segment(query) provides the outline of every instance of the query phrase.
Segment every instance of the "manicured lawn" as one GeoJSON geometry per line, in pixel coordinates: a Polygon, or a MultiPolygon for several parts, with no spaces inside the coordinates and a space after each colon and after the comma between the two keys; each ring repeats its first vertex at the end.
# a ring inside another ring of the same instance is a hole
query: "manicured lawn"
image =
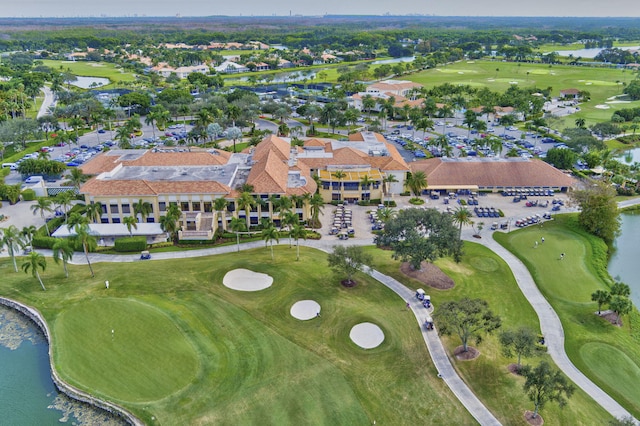
{"type": "Polygon", "coordinates": [[[395,294],[366,275],[357,275],[358,287],[343,289],[326,267],[326,254],[301,247],[301,262],[295,262],[295,248],[275,246],[275,262],[266,248],[205,258],[95,265],[96,278],[90,278],[87,266],[70,266],[70,278],[65,280],[62,268],[48,259],[48,268],[42,275],[48,291],[44,292],[30,275],[14,272],[7,258],[0,260],[0,293],[40,309],[51,326],[55,364],[62,377],[87,391],[126,406],[147,423],[174,424],[373,424],[415,424],[417,418],[437,424],[471,424],[475,423],[436,374],[414,318],[395,294]],[[225,273],[240,267],[272,275],[275,284],[267,290],[248,293],[231,290],[221,285],[225,273]],[[365,321],[377,323],[385,333],[385,341],[377,349],[363,350],[348,339],[350,328],[365,321]],[[322,306],[321,317],[308,321],[298,321],[288,311],[297,300],[314,299],[322,306]],[[106,290],[103,281],[110,280],[110,290],[106,290]]]}
{"type": "Polygon", "coordinates": [[[623,327],[616,327],[595,315],[598,306],[589,297],[597,289],[609,289],[602,276],[606,276],[606,246],[600,241],[577,229],[575,215],[559,215],[554,222],[546,222],[543,229],[531,227],[508,234],[496,233],[496,240],[513,252],[527,265],[540,289],[559,315],[565,332],[565,346],[568,354],[574,364],[633,414],[640,415],[640,395],[637,384],[638,371],[640,371],[640,338],[636,329],[640,317],[636,309],[631,317],[623,317],[623,327]],[[546,242],[535,250],[531,244],[542,235],[546,242]],[[557,260],[562,252],[566,253],[564,261],[557,260]]]}
{"type": "Polygon", "coordinates": [[[622,103],[608,103],[609,109],[599,109],[594,106],[607,103],[609,97],[622,94],[623,82],[628,84],[634,77],[632,72],[617,69],[582,67],[562,65],[554,65],[521,63],[494,61],[464,61],[401,77],[405,79],[414,81],[429,87],[440,85],[444,83],[459,84],[466,84],[476,87],[487,87],[492,90],[503,92],[513,83],[524,87],[553,88],[552,95],[558,97],[561,90],[571,88],[589,91],[591,95],[591,100],[580,105],[580,112],[551,122],[552,126],[557,128],[574,127],[575,119],[580,117],[585,119],[587,125],[609,120],[616,109],[629,108],[640,106],[640,102],[622,103]]]}
{"type": "MultiPolygon", "coordinates": [[[[450,259],[439,259],[435,264],[455,281],[456,285],[452,290],[440,290],[428,289],[417,281],[407,280],[399,271],[399,263],[390,258],[391,252],[372,248],[368,250],[375,256],[374,266],[382,272],[404,282],[411,288],[424,288],[431,296],[436,308],[442,302],[466,297],[486,299],[493,311],[501,316],[504,329],[527,326],[539,332],[538,318],[530,305],[520,291],[507,264],[490,250],[478,244],[466,242],[462,262],[457,264],[450,259]]],[[[526,424],[523,419],[523,412],[534,408],[522,390],[523,378],[512,375],[507,370],[507,365],[516,362],[516,358],[506,358],[502,356],[496,335],[486,336],[478,347],[482,355],[474,361],[454,361],[455,367],[467,383],[503,424],[526,424]]],[[[550,403],[542,412],[545,424],[605,424],[610,416],[581,391],[577,391],[563,410],[550,403]]],[[[458,337],[449,337],[444,339],[447,350],[453,360],[453,350],[461,344],[458,337]]],[[[523,363],[536,365],[542,358],[552,362],[546,354],[532,359],[523,359],[523,363]]]]}
{"type": "Polygon", "coordinates": [[[43,60],[43,65],[50,67],[55,70],[61,69],[65,70],[69,69],[74,74],[79,76],[100,77],[108,78],[112,83],[101,87],[106,88],[111,88],[116,84],[120,82],[128,82],[136,80],[135,76],[129,72],[116,67],[113,63],[101,62],[78,61],[74,62],[68,61],[43,60]]]}

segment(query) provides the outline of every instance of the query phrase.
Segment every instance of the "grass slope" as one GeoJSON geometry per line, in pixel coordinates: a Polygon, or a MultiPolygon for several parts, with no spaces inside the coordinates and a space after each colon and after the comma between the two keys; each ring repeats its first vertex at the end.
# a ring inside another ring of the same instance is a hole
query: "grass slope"
{"type": "Polygon", "coordinates": [[[640,371],[640,335],[636,325],[640,319],[636,309],[630,317],[624,318],[624,327],[616,327],[595,315],[597,304],[591,301],[590,294],[599,289],[607,290],[608,286],[602,278],[606,276],[606,247],[603,242],[579,230],[574,215],[560,215],[552,222],[545,223],[544,228],[531,227],[508,234],[496,233],[496,240],[518,256],[527,266],[543,294],[552,305],[561,319],[565,333],[565,346],[568,354],[574,364],[591,379],[637,417],[640,413],[640,390],[637,386],[637,378],[640,371]],[[532,243],[541,236],[545,236],[545,243],[537,249],[532,249],[532,243]],[[561,262],[558,255],[563,252],[567,254],[561,262]]]}
{"type": "MultiPolygon", "coordinates": [[[[502,329],[514,328],[520,326],[527,326],[539,332],[538,318],[530,305],[519,289],[508,265],[500,258],[488,249],[478,244],[466,242],[464,248],[465,254],[461,263],[456,263],[446,258],[436,261],[436,265],[456,282],[456,286],[450,290],[427,289],[436,307],[444,301],[456,300],[462,297],[481,298],[487,301],[491,309],[501,317],[503,322],[502,329]]],[[[499,343],[495,334],[485,337],[478,347],[482,355],[474,361],[456,361],[452,354],[454,349],[461,344],[457,337],[444,338],[445,346],[458,372],[483,402],[503,424],[516,425],[526,425],[523,415],[525,410],[532,410],[533,406],[521,389],[525,379],[510,374],[507,369],[508,364],[516,362],[517,358],[506,358],[502,356],[499,343]]],[[[605,424],[611,417],[585,394],[578,390],[563,410],[554,404],[547,405],[541,413],[546,424],[605,424]]],[[[424,288],[424,284],[405,278],[399,271],[399,263],[390,258],[391,252],[369,249],[375,257],[374,266],[382,272],[392,276],[413,288],[424,288]]],[[[542,359],[552,362],[546,354],[532,359],[523,359],[523,363],[535,365],[542,359]]],[[[469,344],[477,346],[472,340],[469,344]]]]}
{"type": "Polygon", "coordinates": [[[44,292],[30,275],[13,272],[9,259],[0,260],[0,293],[38,308],[52,326],[54,361],[63,378],[92,393],[120,403],[149,423],[174,424],[372,424],[415,424],[417,418],[437,424],[474,424],[473,420],[436,374],[414,318],[394,293],[365,275],[357,275],[358,287],[343,289],[327,268],[325,254],[301,247],[302,260],[295,263],[295,248],[279,246],[275,248],[275,261],[271,261],[268,248],[205,258],[95,265],[96,278],[90,278],[87,266],[70,266],[70,278],[66,281],[61,267],[50,261],[43,278],[48,291],[44,292]],[[230,290],[221,284],[226,271],[241,267],[274,276],[274,285],[265,291],[249,293],[230,290]],[[348,338],[351,327],[363,321],[375,322],[387,336],[382,346],[367,351],[358,347],[348,338]],[[312,298],[322,305],[322,317],[309,321],[297,321],[288,314],[294,302],[312,298]],[[111,328],[120,349],[112,351],[111,328]],[[103,288],[108,278],[112,288],[103,288]],[[180,361],[170,362],[175,355],[180,361]]]}

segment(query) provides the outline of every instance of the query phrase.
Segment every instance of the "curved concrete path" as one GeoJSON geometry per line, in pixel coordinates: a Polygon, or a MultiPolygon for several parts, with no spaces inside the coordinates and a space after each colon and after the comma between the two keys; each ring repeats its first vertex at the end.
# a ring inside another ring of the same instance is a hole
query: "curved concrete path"
{"type": "Polygon", "coordinates": [[[579,387],[584,391],[608,412],[613,416],[619,419],[633,416],[624,408],[576,368],[569,358],[564,347],[564,332],[561,321],[556,313],[540,291],[525,265],[514,255],[494,240],[488,232],[483,239],[471,239],[471,232],[464,234],[463,239],[468,239],[486,246],[503,259],[510,267],[520,289],[538,315],[541,331],[544,336],[548,352],[558,367],[579,387]]]}

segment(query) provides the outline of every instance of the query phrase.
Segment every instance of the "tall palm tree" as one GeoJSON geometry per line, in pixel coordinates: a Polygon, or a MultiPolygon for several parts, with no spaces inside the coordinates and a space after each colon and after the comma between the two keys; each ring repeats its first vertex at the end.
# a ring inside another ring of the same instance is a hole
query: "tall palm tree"
{"type": "Polygon", "coordinates": [[[25,243],[29,246],[32,246],[32,241],[34,236],[37,231],[37,228],[33,225],[29,225],[31,226],[25,226],[21,231],[21,233],[24,238],[25,243]]]}
{"type": "Polygon", "coordinates": [[[175,235],[178,229],[177,220],[175,216],[168,214],[160,217],[160,221],[159,222],[162,230],[166,233],[168,238],[175,242],[175,235]]]}
{"type": "Polygon", "coordinates": [[[28,273],[30,269],[32,276],[38,280],[43,290],[43,291],[47,291],[45,287],[38,271],[39,267],[43,271],[45,270],[47,265],[45,257],[41,254],[34,251],[30,252],[25,261],[21,266],[25,273],[28,273]]]}
{"type": "Polygon", "coordinates": [[[74,251],[70,245],[68,239],[64,238],[58,238],[52,247],[53,251],[53,258],[56,263],[58,263],[62,260],[64,270],[66,278],[69,276],[67,267],[67,263],[72,259],[74,251]]]}
{"type": "Polygon", "coordinates": [[[250,212],[252,208],[256,205],[256,199],[252,196],[250,192],[245,191],[241,193],[239,198],[237,200],[238,208],[245,211],[246,226],[248,231],[250,228],[250,212]]]}
{"type": "Polygon", "coordinates": [[[340,192],[340,200],[344,200],[343,191],[343,185],[342,181],[347,175],[344,171],[340,170],[339,170],[332,173],[332,176],[339,180],[340,192]]]}
{"type": "Polygon", "coordinates": [[[94,202],[84,206],[83,210],[86,217],[89,221],[93,223],[97,223],[101,218],[103,211],[101,202],[94,202]]]}
{"type": "Polygon", "coordinates": [[[306,234],[307,234],[305,229],[302,225],[296,224],[290,229],[289,234],[290,238],[294,238],[296,242],[296,261],[299,261],[300,256],[299,255],[299,239],[302,238],[306,240],[306,234]]]}
{"type": "Polygon", "coordinates": [[[132,235],[132,229],[137,229],[137,221],[136,217],[132,216],[126,216],[122,219],[122,223],[125,224],[130,234],[131,237],[132,235]]]}
{"type": "Polygon", "coordinates": [[[384,186],[383,186],[385,194],[388,197],[390,195],[390,191],[391,183],[398,182],[397,177],[393,174],[388,174],[384,177],[383,182],[384,186]]]}
{"type": "Polygon", "coordinates": [[[274,226],[269,226],[262,231],[262,238],[265,242],[270,244],[271,255],[272,261],[274,260],[273,243],[273,241],[279,242],[279,236],[277,228],[274,226]]]}
{"type": "Polygon", "coordinates": [[[153,207],[151,203],[144,201],[141,198],[138,202],[133,204],[133,208],[136,219],[139,214],[140,216],[140,222],[145,222],[147,217],[153,212],[153,207]]]}
{"type": "Polygon", "coordinates": [[[45,221],[45,226],[48,236],[50,236],[50,232],[49,230],[47,221],[45,219],[45,213],[51,213],[53,210],[52,205],[53,205],[52,201],[48,198],[44,197],[38,197],[35,204],[31,205],[31,209],[34,215],[39,213],[43,221],[45,221]]]}
{"type": "Polygon", "coordinates": [[[217,229],[217,224],[219,219],[221,219],[223,229],[226,229],[226,224],[225,211],[229,202],[224,198],[216,198],[213,204],[213,208],[216,213],[216,217],[213,219],[217,229]]]}
{"type": "Polygon", "coordinates": [[[452,218],[452,222],[459,225],[459,236],[461,236],[462,225],[468,225],[472,223],[471,216],[472,218],[471,212],[467,208],[463,207],[458,207],[454,212],[452,218]]]}
{"type": "Polygon", "coordinates": [[[78,191],[81,185],[81,184],[85,182],[88,177],[82,173],[82,170],[78,168],[72,168],[70,172],[69,178],[69,182],[73,185],[78,191]]]}
{"type": "Polygon", "coordinates": [[[81,242],[83,249],[92,277],[96,276],[95,275],[88,255],[90,250],[94,250],[97,245],[95,236],[91,235],[90,229],[88,224],[82,223],[78,223],[74,228],[77,240],[81,242]]]}
{"type": "Polygon", "coordinates": [[[232,231],[236,233],[237,241],[237,250],[239,253],[240,249],[239,242],[239,238],[240,232],[244,232],[247,230],[246,225],[246,224],[242,219],[235,217],[233,217],[230,222],[230,227],[232,231]]]}
{"type": "Polygon", "coordinates": [[[413,193],[415,197],[419,197],[423,189],[427,188],[427,179],[425,173],[421,171],[415,171],[417,172],[407,174],[407,178],[405,184],[413,193]]]}
{"type": "Polygon", "coordinates": [[[54,197],[54,202],[63,210],[65,217],[65,221],[67,218],[69,208],[73,203],[74,194],[70,191],[63,191],[59,193],[54,197]]]}
{"type": "MultiPolygon", "coordinates": [[[[287,211],[282,215],[281,216],[281,226],[285,226],[289,231],[295,226],[299,224],[299,218],[298,214],[292,211],[287,211]]],[[[289,246],[290,248],[292,244],[291,240],[291,236],[290,234],[289,241],[289,246]]]]}
{"type": "Polygon", "coordinates": [[[12,260],[15,272],[18,272],[18,269],[16,261],[16,251],[20,250],[24,243],[23,243],[20,232],[15,225],[10,225],[9,227],[0,229],[2,237],[0,240],[0,247],[4,248],[6,246],[8,253],[12,260]]]}
{"type": "Polygon", "coordinates": [[[311,220],[311,228],[319,228],[320,226],[319,219],[319,215],[322,214],[322,210],[324,206],[324,201],[320,193],[315,193],[309,201],[309,207],[310,205],[312,219],[311,220]]]}

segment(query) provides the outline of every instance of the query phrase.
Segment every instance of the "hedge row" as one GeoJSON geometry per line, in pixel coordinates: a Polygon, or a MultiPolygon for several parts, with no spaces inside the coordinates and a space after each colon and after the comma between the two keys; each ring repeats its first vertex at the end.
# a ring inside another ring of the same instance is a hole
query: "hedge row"
{"type": "Polygon", "coordinates": [[[116,252],[134,252],[146,250],[147,246],[147,242],[146,237],[142,236],[138,236],[134,237],[127,237],[115,239],[114,248],[116,252]]]}

